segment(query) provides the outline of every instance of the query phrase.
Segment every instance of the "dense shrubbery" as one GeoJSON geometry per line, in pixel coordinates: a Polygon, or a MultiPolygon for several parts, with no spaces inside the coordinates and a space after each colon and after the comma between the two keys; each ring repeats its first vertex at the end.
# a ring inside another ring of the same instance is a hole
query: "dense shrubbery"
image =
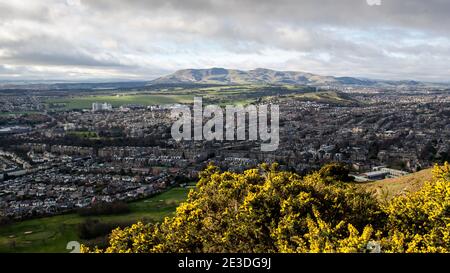
{"type": "Polygon", "coordinates": [[[0,226],[8,225],[8,224],[12,223],[12,220],[8,217],[4,216],[0,216],[0,226]]]}
{"type": "Polygon", "coordinates": [[[114,229],[119,228],[124,228],[133,224],[132,222],[103,222],[96,219],[88,219],[77,225],[77,232],[80,239],[84,240],[85,243],[90,246],[107,247],[109,242],[109,235],[114,229]]]}
{"type": "Polygon", "coordinates": [[[345,182],[350,182],[354,181],[354,177],[349,176],[350,171],[348,167],[346,165],[339,163],[331,163],[322,167],[318,172],[321,177],[325,183],[335,183],[336,181],[345,182]]]}
{"type": "Polygon", "coordinates": [[[215,166],[210,166],[201,173],[196,189],[191,191],[187,201],[178,207],[175,217],[167,217],[162,223],[154,225],[146,225],[140,222],[124,229],[115,229],[110,236],[110,245],[105,249],[89,249],[83,246],[82,251],[109,252],[366,252],[369,245],[380,244],[383,252],[450,252],[450,199],[449,164],[435,168],[433,181],[427,183],[420,191],[396,198],[386,203],[380,203],[369,193],[363,191],[348,183],[342,183],[347,180],[339,166],[326,166],[321,170],[302,178],[294,173],[277,171],[275,165],[248,170],[243,174],[220,172],[215,166]]]}
{"type": "Polygon", "coordinates": [[[446,163],[442,166],[436,166],[433,171],[433,181],[426,183],[420,191],[396,198],[384,206],[384,210],[388,213],[388,220],[385,229],[389,236],[383,240],[386,250],[392,252],[450,252],[450,165],[446,163]]]}
{"type": "Polygon", "coordinates": [[[118,227],[125,227],[133,223],[104,222],[94,219],[87,219],[87,220],[79,224],[77,229],[78,235],[81,239],[88,240],[107,235],[114,229],[118,227]]]}
{"type": "Polygon", "coordinates": [[[82,208],[78,210],[78,214],[82,216],[90,216],[105,215],[109,215],[124,214],[130,212],[130,210],[127,203],[118,201],[116,202],[110,202],[112,203],[105,202],[101,202],[95,203],[91,206],[90,207],[82,208]]]}

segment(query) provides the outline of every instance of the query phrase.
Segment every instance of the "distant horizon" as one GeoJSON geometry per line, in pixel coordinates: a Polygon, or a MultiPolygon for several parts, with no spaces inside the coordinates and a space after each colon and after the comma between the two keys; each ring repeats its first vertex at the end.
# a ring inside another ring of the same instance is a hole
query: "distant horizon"
{"type": "Polygon", "coordinates": [[[262,67],[257,67],[248,69],[229,68],[225,67],[216,66],[214,67],[194,68],[190,67],[178,69],[168,73],[159,75],[152,78],[109,78],[97,78],[75,79],[0,79],[0,83],[6,83],[15,84],[19,85],[20,83],[27,84],[54,84],[63,83],[67,84],[74,83],[74,84],[81,83],[87,83],[98,84],[107,83],[146,82],[150,82],[159,78],[170,75],[182,70],[206,70],[215,68],[220,69],[233,70],[248,71],[260,69],[265,69],[274,71],[287,72],[295,72],[306,73],[321,76],[327,77],[328,76],[332,77],[341,78],[345,77],[354,78],[363,80],[384,81],[400,82],[405,81],[412,81],[424,83],[437,84],[450,84],[450,80],[446,81],[426,81],[410,78],[397,79],[375,78],[366,77],[362,76],[344,75],[342,76],[312,73],[313,72],[298,70],[294,70],[274,69],[262,67]]]}

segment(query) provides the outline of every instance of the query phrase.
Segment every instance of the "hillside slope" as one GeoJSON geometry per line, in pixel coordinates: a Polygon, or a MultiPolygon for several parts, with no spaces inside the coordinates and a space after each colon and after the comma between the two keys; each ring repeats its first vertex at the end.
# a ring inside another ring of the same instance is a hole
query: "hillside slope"
{"type": "Polygon", "coordinates": [[[219,68],[218,67],[205,69],[185,69],[179,70],[169,75],[158,78],[153,80],[148,83],[149,85],[166,84],[209,84],[228,85],[257,84],[288,85],[307,85],[319,87],[322,86],[357,86],[372,87],[374,86],[381,87],[429,86],[429,83],[413,81],[397,81],[379,80],[350,77],[339,77],[318,75],[310,73],[295,71],[279,71],[262,68],[258,68],[251,70],[243,70],[219,68]]]}
{"type": "Polygon", "coordinates": [[[375,193],[378,198],[386,198],[390,199],[396,196],[404,194],[408,192],[413,192],[419,190],[423,185],[426,181],[430,181],[432,177],[432,168],[430,168],[398,178],[393,178],[377,181],[360,184],[360,186],[366,189],[375,193]]]}
{"type": "Polygon", "coordinates": [[[337,84],[360,83],[366,83],[366,82],[353,78],[337,78],[329,76],[321,76],[309,73],[289,71],[278,71],[261,68],[247,71],[221,68],[211,68],[209,69],[185,69],[177,71],[175,73],[156,79],[151,82],[153,84],[164,84],[168,83],[172,84],[179,83],[217,84],[282,84],[305,85],[326,85],[337,84]]]}

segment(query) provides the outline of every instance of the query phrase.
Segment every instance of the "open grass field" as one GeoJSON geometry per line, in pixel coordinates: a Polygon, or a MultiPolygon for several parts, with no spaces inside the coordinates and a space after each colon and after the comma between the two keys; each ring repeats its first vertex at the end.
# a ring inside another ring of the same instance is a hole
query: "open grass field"
{"type": "Polygon", "coordinates": [[[0,227],[0,252],[71,252],[66,250],[66,246],[69,241],[77,241],[82,242],[77,233],[77,225],[88,219],[97,219],[103,222],[134,222],[142,219],[146,219],[154,221],[160,221],[165,217],[173,214],[177,206],[186,199],[189,189],[185,188],[174,188],[153,197],[130,203],[129,205],[130,213],[119,215],[110,215],[90,217],[82,217],[75,213],[29,220],[11,224],[6,226],[0,227]]]}
{"type": "Polygon", "coordinates": [[[287,97],[289,99],[296,99],[313,101],[333,104],[348,105],[359,103],[348,96],[345,94],[339,92],[331,91],[322,91],[318,92],[314,92],[299,94],[292,95],[287,97]]]}
{"type": "MultiPolygon", "coordinates": [[[[128,104],[153,105],[158,104],[188,103],[192,103],[195,96],[202,96],[204,103],[223,105],[227,104],[242,105],[252,103],[261,98],[269,98],[273,96],[290,94],[291,95],[304,94],[312,91],[299,87],[252,85],[234,85],[232,86],[222,86],[187,88],[179,87],[156,90],[149,92],[121,93],[119,94],[115,91],[98,93],[94,92],[89,95],[82,94],[58,98],[48,99],[46,102],[50,109],[57,110],[90,109],[93,102],[105,102],[109,103],[114,107],[118,107],[128,104]]],[[[325,95],[319,95],[318,100],[328,99],[329,100],[338,100],[340,97],[333,98],[329,97],[322,97],[325,95]]]]}
{"type": "Polygon", "coordinates": [[[99,139],[99,138],[96,132],[86,131],[69,131],[68,134],[69,135],[75,136],[81,138],[95,139],[99,139]]]}
{"type": "Polygon", "coordinates": [[[118,107],[129,104],[150,105],[159,105],[179,103],[192,103],[195,96],[201,96],[205,102],[208,101],[220,104],[224,103],[243,104],[249,103],[255,100],[242,95],[246,93],[241,88],[229,89],[227,88],[223,90],[216,88],[207,88],[203,89],[197,89],[175,90],[150,94],[122,94],[118,95],[114,94],[108,95],[103,94],[99,95],[79,96],[68,97],[52,99],[47,100],[46,102],[50,109],[60,110],[91,109],[93,102],[105,102],[109,103],[114,107],[118,107]]]}
{"type": "Polygon", "coordinates": [[[114,107],[119,107],[123,105],[130,104],[149,105],[164,104],[183,103],[187,103],[192,102],[194,96],[186,95],[158,95],[148,94],[136,95],[138,94],[130,95],[126,94],[122,95],[115,95],[102,95],[84,96],[68,97],[55,99],[51,99],[47,100],[47,105],[59,105],[58,109],[64,110],[81,109],[91,109],[92,103],[97,102],[105,102],[109,103],[114,107]]]}
{"type": "Polygon", "coordinates": [[[390,199],[396,196],[404,194],[408,192],[413,192],[419,190],[423,185],[425,181],[430,181],[432,178],[432,169],[427,169],[411,174],[402,177],[386,179],[378,181],[357,184],[360,186],[369,191],[373,192],[378,198],[383,199],[390,199]]]}

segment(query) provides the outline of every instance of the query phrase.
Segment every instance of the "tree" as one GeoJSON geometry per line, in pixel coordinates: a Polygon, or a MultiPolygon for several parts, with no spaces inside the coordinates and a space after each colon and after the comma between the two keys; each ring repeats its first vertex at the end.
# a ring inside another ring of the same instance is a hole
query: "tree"
{"type": "Polygon", "coordinates": [[[350,176],[349,175],[349,168],[345,165],[341,163],[331,163],[322,167],[319,171],[319,173],[322,178],[326,183],[339,182],[350,182],[354,180],[354,178],[350,176]]]}

